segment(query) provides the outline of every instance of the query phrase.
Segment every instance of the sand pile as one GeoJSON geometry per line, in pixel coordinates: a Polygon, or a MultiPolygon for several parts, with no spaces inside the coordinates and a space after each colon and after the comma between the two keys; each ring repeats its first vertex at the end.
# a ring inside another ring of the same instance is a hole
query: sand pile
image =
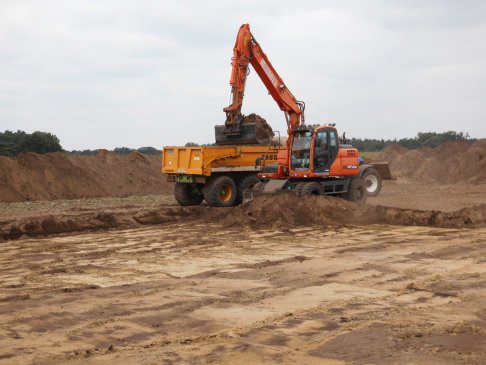
{"type": "Polygon", "coordinates": [[[31,153],[24,153],[15,158],[0,157],[0,202],[9,202],[35,200],[70,199],[107,196],[116,197],[122,197],[132,195],[143,195],[171,193],[171,189],[161,171],[161,159],[159,155],[149,156],[134,152],[124,156],[115,154],[104,150],[93,156],[74,156],[64,153],[53,153],[42,155],[31,153]]]}
{"type": "Polygon", "coordinates": [[[409,150],[398,145],[391,145],[386,148],[376,156],[376,160],[382,160],[389,161],[393,175],[402,179],[411,179],[424,182],[435,182],[445,184],[464,183],[486,183],[486,139],[482,139],[474,143],[470,143],[465,141],[452,141],[444,143],[433,149],[425,147],[414,150],[409,150]]]}

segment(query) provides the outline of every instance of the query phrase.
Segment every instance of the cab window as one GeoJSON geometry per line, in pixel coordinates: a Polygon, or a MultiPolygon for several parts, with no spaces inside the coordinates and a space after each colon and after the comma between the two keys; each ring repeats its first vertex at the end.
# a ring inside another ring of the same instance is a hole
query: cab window
{"type": "Polygon", "coordinates": [[[308,170],[310,166],[310,150],[312,137],[312,133],[309,131],[302,131],[304,132],[294,133],[293,138],[291,152],[291,168],[296,171],[301,170],[308,170]]]}
{"type": "Polygon", "coordinates": [[[339,149],[337,132],[335,130],[331,130],[329,134],[330,140],[330,159],[333,160],[337,156],[339,149]]]}

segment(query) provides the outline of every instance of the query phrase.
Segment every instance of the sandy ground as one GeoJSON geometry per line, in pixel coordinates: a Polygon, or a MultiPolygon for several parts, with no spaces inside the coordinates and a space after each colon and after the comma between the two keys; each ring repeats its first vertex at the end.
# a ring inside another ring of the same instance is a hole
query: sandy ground
{"type": "Polygon", "coordinates": [[[431,184],[427,183],[417,184],[401,180],[392,180],[390,181],[383,181],[383,189],[377,197],[368,198],[367,203],[374,205],[379,205],[409,209],[430,210],[435,210],[448,212],[475,205],[486,203],[486,184],[459,184],[455,185],[431,184]]]}
{"type": "MultiPolygon", "coordinates": [[[[24,238],[0,242],[0,363],[11,364],[105,364],[109,363],[126,364],[259,364],[486,364],[486,228],[462,229],[381,225],[350,225],[343,227],[284,227],[267,231],[196,222],[176,222],[133,228],[35,238],[24,238]]],[[[486,202],[485,185],[463,190],[453,186],[438,186],[428,190],[408,184],[389,182],[380,197],[370,199],[370,204],[450,211],[486,202]]],[[[71,214],[87,211],[133,210],[173,205],[170,197],[137,198],[5,204],[0,206],[0,217],[71,214]]]]}

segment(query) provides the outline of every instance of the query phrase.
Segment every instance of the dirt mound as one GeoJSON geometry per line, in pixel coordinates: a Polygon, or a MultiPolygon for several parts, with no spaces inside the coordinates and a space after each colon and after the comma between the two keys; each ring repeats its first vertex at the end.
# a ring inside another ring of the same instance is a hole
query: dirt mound
{"type": "Polygon", "coordinates": [[[410,150],[402,146],[397,144],[386,146],[376,157],[377,160],[386,160],[390,162],[395,160],[398,157],[403,155],[410,150]]]}
{"type": "Polygon", "coordinates": [[[26,236],[31,237],[65,233],[79,232],[89,230],[89,231],[113,228],[123,225],[124,220],[120,219],[112,213],[101,212],[97,213],[81,214],[69,216],[59,216],[51,215],[27,218],[18,220],[6,221],[1,222],[0,238],[5,239],[15,239],[26,236]]]}
{"type": "Polygon", "coordinates": [[[425,147],[413,150],[408,150],[400,145],[392,145],[387,147],[377,155],[375,159],[389,161],[393,175],[399,178],[415,180],[425,182],[437,182],[442,184],[467,183],[486,183],[486,140],[483,139],[473,143],[463,141],[452,141],[444,143],[433,149],[425,147]]]}
{"type": "Polygon", "coordinates": [[[298,226],[340,226],[352,224],[377,224],[412,225],[442,227],[476,227],[486,225],[486,205],[479,205],[453,212],[425,211],[366,205],[360,205],[338,198],[327,196],[320,196],[298,197],[292,194],[280,194],[260,197],[248,203],[235,208],[231,215],[209,216],[205,219],[211,222],[219,221],[226,226],[248,226],[255,229],[272,228],[284,228],[298,226]]]}
{"type": "Polygon", "coordinates": [[[145,195],[169,193],[170,188],[161,172],[161,159],[159,155],[147,156],[136,152],[123,156],[102,149],[96,156],[74,156],[60,152],[41,155],[33,153],[24,153],[15,158],[0,157],[0,202],[11,202],[33,200],[71,199],[106,196],[121,197],[132,195],[145,195]]]}
{"type": "Polygon", "coordinates": [[[195,222],[220,224],[224,227],[239,229],[244,226],[255,230],[284,229],[299,227],[340,227],[359,224],[380,224],[470,228],[486,226],[486,204],[451,212],[425,211],[356,204],[339,198],[324,196],[297,197],[291,193],[264,196],[234,208],[213,208],[202,206],[189,207],[163,206],[156,208],[140,205],[117,206],[101,209],[97,207],[73,208],[54,212],[50,211],[42,211],[22,217],[6,215],[0,222],[0,240],[15,239],[25,236],[32,237],[77,232],[138,227],[148,225],[170,224],[179,222],[187,225],[195,222]]]}
{"type": "MultiPolygon", "coordinates": [[[[271,194],[257,198],[250,202],[236,208],[233,214],[225,216],[222,221],[223,224],[229,226],[238,226],[245,225],[255,228],[278,228],[296,226],[310,226],[314,224],[325,225],[343,225],[345,216],[349,214],[354,215],[360,207],[342,199],[337,199],[326,196],[321,196],[316,199],[312,197],[298,197],[291,193],[288,194],[271,194]]],[[[355,216],[352,220],[356,220],[355,216]]]]}
{"type": "Polygon", "coordinates": [[[242,124],[255,123],[256,125],[256,138],[259,144],[264,145],[268,145],[272,143],[273,138],[275,135],[271,126],[267,123],[265,119],[258,115],[254,113],[247,115],[243,120],[242,124]]]}

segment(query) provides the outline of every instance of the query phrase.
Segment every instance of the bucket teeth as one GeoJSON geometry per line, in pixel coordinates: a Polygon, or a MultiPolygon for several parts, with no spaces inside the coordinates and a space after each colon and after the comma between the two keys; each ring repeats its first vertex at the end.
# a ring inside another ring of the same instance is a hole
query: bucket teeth
{"type": "Polygon", "coordinates": [[[270,180],[265,182],[259,183],[254,186],[254,188],[245,190],[243,194],[243,203],[249,202],[258,197],[266,195],[277,194],[296,194],[296,191],[293,189],[286,189],[285,187],[288,181],[289,180],[270,180]]]}

